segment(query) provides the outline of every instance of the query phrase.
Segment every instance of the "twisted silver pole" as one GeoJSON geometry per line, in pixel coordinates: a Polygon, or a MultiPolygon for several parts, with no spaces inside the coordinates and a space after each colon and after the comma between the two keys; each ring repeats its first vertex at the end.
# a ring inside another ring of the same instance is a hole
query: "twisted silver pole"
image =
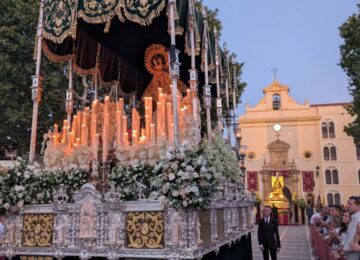
{"type": "Polygon", "coordinates": [[[38,107],[41,100],[42,88],[41,66],[42,42],[43,26],[44,8],[44,4],[45,0],[40,0],[40,7],[38,24],[37,33],[37,42],[36,65],[36,72],[34,76],[32,76],[32,83],[31,90],[32,88],[33,111],[32,119],[31,138],[30,143],[29,160],[29,164],[33,164],[35,159],[36,145],[37,128],[38,114],[38,107]]]}

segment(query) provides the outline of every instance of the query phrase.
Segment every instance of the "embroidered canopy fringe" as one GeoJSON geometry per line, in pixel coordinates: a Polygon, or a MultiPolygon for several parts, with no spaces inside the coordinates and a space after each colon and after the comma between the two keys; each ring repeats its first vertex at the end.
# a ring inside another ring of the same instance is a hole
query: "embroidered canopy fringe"
{"type": "MultiPolygon", "coordinates": [[[[150,9],[150,12],[147,12],[145,16],[142,15],[140,16],[139,12],[134,12],[130,12],[127,5],[124,3],[123,7],[123,11],[126,18],[132,22],[138,23],[139,24],[143,26],[148,26],[152,24],[153,19],[159,16],[161,12],[164,8],[166,4],[166,1],[162,0],[160,0],[159,5],[152,9],[150,5],[147,9],[150,9]]],[[[139,11],[141,14],[144,13],[139,10],[136,10],[139,11]]]]}
{"type": "Polygon", "coordinates": [[[58,55],[51,51],[48,46],[45,40],[43,40],[42,44],[42,48],[43,52],[48,59],[53,62],[65,62],[70,60],[74,58],[75,55],[74,54],[62,55],[58,55]]]}

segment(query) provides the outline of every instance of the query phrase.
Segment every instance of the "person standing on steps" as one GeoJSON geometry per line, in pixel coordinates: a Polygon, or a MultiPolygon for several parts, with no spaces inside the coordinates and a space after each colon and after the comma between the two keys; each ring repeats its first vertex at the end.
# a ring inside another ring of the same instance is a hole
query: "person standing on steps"
{"type": "Polygon", "coordinates": [[[280,250],[281,247],[277,221],[270,217],[271,211],[271,206],[265,206],[263,212],[263,218],[259,220],[258,235],[258,240],[260,249],[262,252],[264,260],[269,260],[269,251],[272,260],[277,260],[277,254],[280,250]]]}

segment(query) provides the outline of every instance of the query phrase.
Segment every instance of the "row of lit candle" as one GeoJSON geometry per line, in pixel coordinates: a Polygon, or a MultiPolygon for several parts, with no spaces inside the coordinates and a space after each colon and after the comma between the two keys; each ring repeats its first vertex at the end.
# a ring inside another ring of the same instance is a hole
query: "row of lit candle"
{"type": "MultiPolygon", "coordinates": [[[[98,152],[101,144],[102,148],[102,161],[107,162],[111,143],[117,147],[121,146],[128,150],[130,145],[155,144],[165,141],[172,143],[174,140],[174,134],[173,109],[171,95],[164,94],[159,87],[156,103],[156,111],[153,113],[153,97],[144,97],[144,128],[141,128],[141,118],[139,113],[136,108],[132,108],[131,113],[131,144],[129,139],[128,124],[128,118],[125,112],[124,105],[124,99],[120,98],[116,103],[110,102],[110,97],[106,96],[103,104],[96,100],[92,103],[91,110],[88,106],[83,111],[79,111],[73,117],[71,124],[64,120],[61,134],[56,123],[54,129],[50,136],[53,147],[57,148],[61,144],[62,149],[68,154],[80,146],[87,146],[91,148],[93,159],[98,160],[98,152]],[[100,136],[102,140],[100,145],[100,136]]],[[[184,104],[184,100],[180,94],[178,96],[178,104],[179,122],[181,127],[186,117],[191,115],[188,107],[184,104]]],[[[186,98],[191,98],[188,91],[186,98]]]]}

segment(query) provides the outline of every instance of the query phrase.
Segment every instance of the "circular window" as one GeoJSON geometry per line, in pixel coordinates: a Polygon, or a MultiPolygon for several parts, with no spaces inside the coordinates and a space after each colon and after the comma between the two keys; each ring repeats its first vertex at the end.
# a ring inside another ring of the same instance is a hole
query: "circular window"
{"type": "Polygon", "coordinates": [[[254,160],[256,156],[257,155],[253,152],[250,152],[248,153],[248,157],[250,160],[254,160]]]}
{"type": "Polygon", "coordinates": [[[305,151],[304,154],[304,158],[307,159],[311,159],[312,155],[313,154],[309,151],[305,151]]]}

